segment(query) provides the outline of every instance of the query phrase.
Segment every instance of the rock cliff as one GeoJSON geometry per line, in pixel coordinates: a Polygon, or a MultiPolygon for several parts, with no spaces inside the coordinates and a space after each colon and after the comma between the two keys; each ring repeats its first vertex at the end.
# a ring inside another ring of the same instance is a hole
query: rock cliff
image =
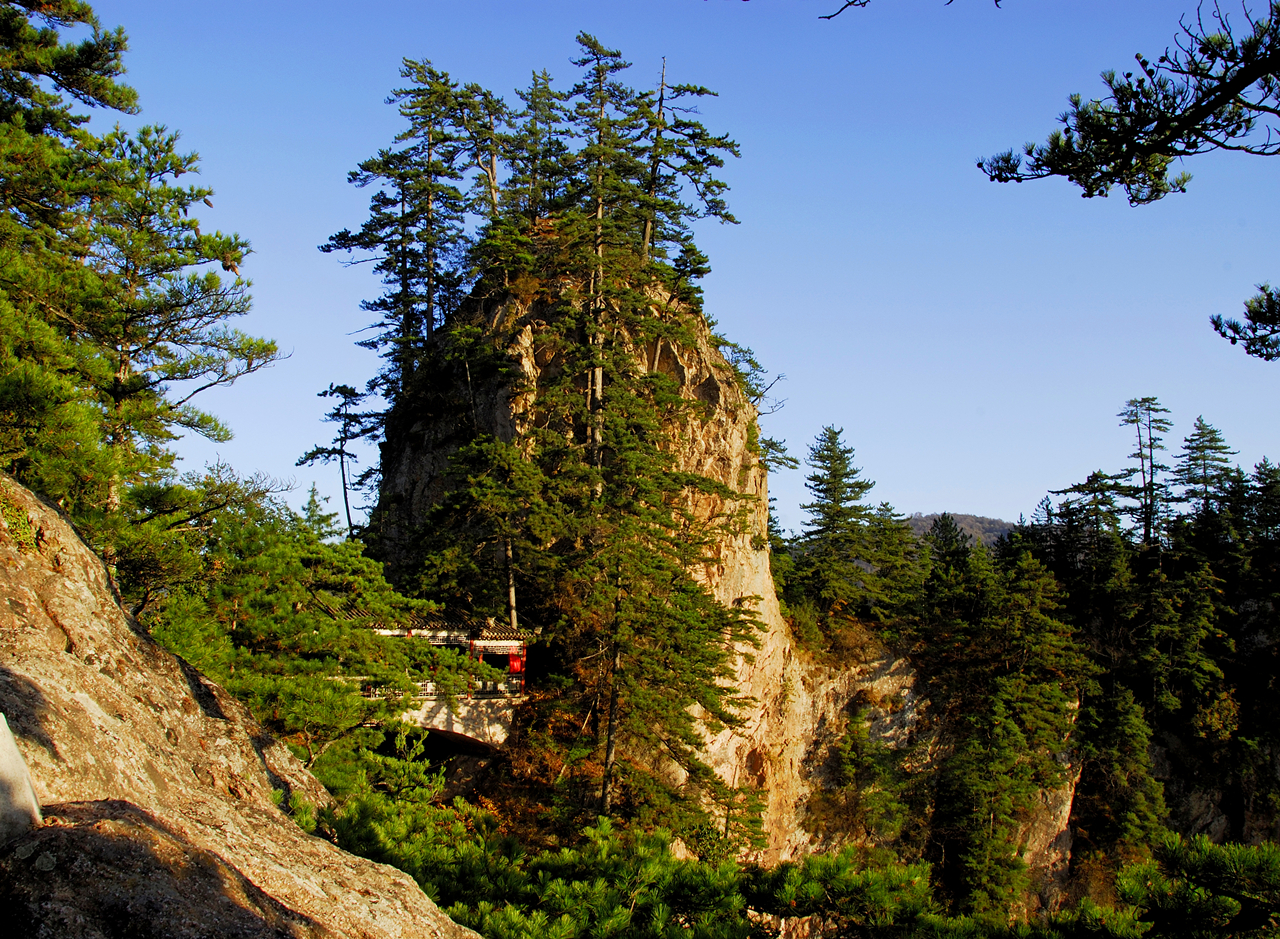
{"type": "MultiPolygon", "coordinates": [[[[762,626],[758,647],[736,649],[736,686],[754,700],[741,725],[709,737],[702,757],[730,785],[754,785],[765,799],[764,826],[768,844],[756,859],[771,863],[806,851],[810,840],[800,821],[811,783],[814,743],[842,730],[846,706],[858,692],[891,682],[897,692],[912,684],[904,662],[882,657],[840,669],[815,669],[797,649],[779,608],[771,576],[767,534],[767,474],[756,445],[756,412],[700,317],[684,316],[684,339],[642,342],[624,336],[638,365],[673,377],[685,398],[698,404],[697,417],[671,436],[678,468],[706,476],[736,491],[745,517],[737,532],[722,535],[706,568],[698,573],[724,604],[752,604],[762,626]]],[[[383,451],[383,485],[377,514],[388,567],[395,570],[398,554],[410,553],[415,523],[440,496],[450,454],[460,444],[455,421],[427,408],[398,416],[383,451]]],[[[510,362],[501,382],[474,384],[466,390],[477,429],[505,441],[517,440],[527,421],[544,372],[558,366],[539,352],[538,335],[543,326],[537,307],[509,300],[486,307],[482,326],[490,336],[500,336],[510,362]]],[[[699,496],[694,508],[703,519],[716,518],[730,508],[715,496],[699,496]]],[[[653,316],[678,316],[655,305],[653,316]]]]}
{"type": "MultiPolygon", "coordinates": [[[[702,757],[727,783],[754,786],[763,799],[766,846],[754,859],[767,864],[838,844],[804,830],[805,806],[814,787],[822,786],[826,750],[844,734],[851,701],[870,702],[871,734],[894,748],[909,744],[927,706],[910,665],[869,640],[862,654],[836,666],[817,666],[796,644],[781,614],[772,581],[767,534],[768,479],[755,445],[757,414],[701,318],[684,314],[677,339],[640,340],[611,324],[612,336],[629,345],[630,354],[643,371],[661,371],[676,381],[684,397],[698,405],[695,418],[671,433],[671,448],[680,469],[712,478],[737,492],[745,523],[720,537],[710,564],[699,574],[724,604],[749,603],[757,610],[762,627],[757,647],[736,649],[736,686],[753,700],[741,724],[708,737],[702,757]]],[[[415,524],[442,495],[450,455],[475,431],[517,443],[532,415],[539,389],[560,364],[544,352],[540,336],[546,325],[537,304],[509,299],[484,306],[475,325],[502,349],[507,360],[497,379],[474,381],[468,371],[465,388],[454,388],[452,406],[468,411],[474,429],[461,434],[457,418],[438,405],[450,395],[411,404],[392,417],[382,455],[383,480],[376,520],[389,570],[412,559],[415,524]]],[[[1027,827],[1024,857],[1050,881],[1057,882],[1064,870],[1071,840],[1064,835],[1072,794],[1069,789],[1046,795],[1045,812],[1027,827]]],[[[704,520],[719,516],[727,507],[716,497],[700,496],[694,507],[704,520]]],[[[681,315],[657,302],[650,313],[657,318],[681,315]]]]}
{"type": "Polygon", "coordinates": [[[264,736],[249,714],[222,689],[158,646],[120,609],[101,563],[60,515],[6,477],[0,479],[0,498],[7,502],[0,528],[0,704],[28,765],[45,824],[0,846],[0,903],[10,935],[77,937],[435,937],[458,939],[476,935],[448,920],[405,874],[354,856],[301,831],[275,804],[281,796],[323,804],[327,793],[281,745],[264,736]]]}

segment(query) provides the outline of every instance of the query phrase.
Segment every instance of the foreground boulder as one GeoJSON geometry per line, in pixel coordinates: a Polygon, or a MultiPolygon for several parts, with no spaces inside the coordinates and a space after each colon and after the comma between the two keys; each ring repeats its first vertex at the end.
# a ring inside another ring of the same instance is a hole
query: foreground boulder
{"type": "Polygon", "coordinates": [[[0,476],[0,699],[44,813],[44,823],[0,845],[0,906],[13,936],[106,937],[434,937],[474,939],[475,935],[445,917],[406,874],[349,854],[302,831],[276,805],[283,798],[322,804],[328,799],[322,787],[282,745],[265,736],[242,705],[187,664],[158,647],[118,606],[102,564],[63,518],[8,478],[0,476]]]}

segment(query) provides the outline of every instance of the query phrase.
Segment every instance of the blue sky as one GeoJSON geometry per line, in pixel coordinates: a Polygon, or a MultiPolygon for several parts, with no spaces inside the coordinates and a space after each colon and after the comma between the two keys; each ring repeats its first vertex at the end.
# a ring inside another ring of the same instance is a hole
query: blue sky
{"type": "MultiPolygon", "coordinates": [[[[653,84],[664,56],[673,79],[708,85],[720,94],[702,108],[704,123],[739,140],[743,156],[724,171],[738,227],[706,226],[698,235],[714,269],[705,282],[707,313],[786,381],[778,388],[787,405],[763,424],[801,457],[824,424],[841,426],[878,499],[906,512],[947,510],[1017,519],[1049,491],[1123,465],[1133,445],[1114,417],[1127,398],[1155,394],[1174,414],[1173,451],[1198,414],[1222,430],[1245,466],[1280,453],[1275,414],[1280,368],[1245,357],[1210,331],[1211,313],[1237,314],[1257,283],[1280,276],[1273,219],[1280,188],[1280,161],[1215,153],[1188,161],[1190,192],[1132,209],[1121,195],[1086,201],[1065,182],[992,185],[973,167],[976,158],[1046,136],[1070,93],[1101,94],[1100,70],[1129,67],[1135,52],[1158,54],[1172,41],[1191,0],[985,0],[879,0],[824,23],[837,0],[421,0],[414,2],[131,2],[95,2],[101,20],[129,33],[128,80],[140,92],[143,122],[168,125],[202,156],[203,182],[217,191],[202,223],[246,236],[255,252],[243,270],[254,281],[255,310],[242,327],[277,340],[291,358],[203,401],[237,432],[229,444],[181,443],[180,450],[194,467],[218,454],[240,469],[296,479],[295,503],[313,480],[340,505],[336,467],[294,468],[298,455],[331,436],[317,392],[332,381],[361,385],[376,364],[348,335],[367,323],[358,302],[379,292],[370,275],[315,250],[331,233],[364,220],[368,194],[345,184],[346,171],[391,141],[400,119],[382,100],[397,83],[401,58],[428,58],[452,75],[508,94],[541,67],[571,84],[575,33],[585,29],[628,56],[634,86],[653,84]]],[[[770,482],[784,527],[800,527],[803,472],[780,473],[770,482]]]]}

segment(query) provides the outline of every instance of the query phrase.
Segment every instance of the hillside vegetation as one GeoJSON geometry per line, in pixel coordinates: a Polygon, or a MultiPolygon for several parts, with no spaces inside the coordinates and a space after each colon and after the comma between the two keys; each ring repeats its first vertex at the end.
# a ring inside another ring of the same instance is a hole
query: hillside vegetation
{"type": "MultiPolygon", "coordinates": [[[[707,585],[725,539],[743,538],[747,496],[722,479],[678,465],[675,444],[711,404],[686,394],[652,350],[696,345],[707,329],[697,280],[709,269],[692,236],[697,219],[733,222],[717,172],[737,146],[694,118],[707,89],[662,79],[649,91],[629,87],[622,55],[583,33],[570,86],[540,72],[510,100],[411,59],[391,96],[404,130],[350,175],[372,194],[367,221],[330,237],[323,250],[374,262],[386,289],[363,304],[382,368],[366,385],[332,384],[334,438],[301,458],[338,463],[345,483],[384,496],[366,528],[328,513],[315,495],[300,514],[281,502],[279,484],[219,465],[181,476],[170,444],[182,432],[222,440],[230,431],[191,402],[198,392],[244,378],[277,358],[276,346],[230,325],[249,308],[242,238],[201,231],[195,212],[212,192],[180,181],[198,165],[163,128],[92,135],[71,102],[132,110],[135,96],[121,83],[124,33],[102,29],[83,2],[2,3],[0,108],[0,455],[5,471],[61,506],[104,558],[127,607],[156,638],[232,691],[311,768],[337,798],[332,807],[288,806],[302,828],[411,874],[454,918],[488,936],[774,936],[787,918],[830,936],[1241,936],[1270,934],[1280,910],[1275,662],[1280,471],[1266,459],[1248,471],[1203,418],[1170,456],[1167,412],[1154,397],[1128,400],[1117,417],[1136,439],[1131,462],[1056,492],[992,542],[943,513],[923,533],[886,503],[875,504],[842,430],[828,425],[808,449],[806,522],[797,536],[761,530],[751,548],[767,558],[798,654],[817,669],[851,669],[872,643],[910,662],[928,703],[909,739],[891,745],[875,735],[858,700],[829,754],[822,820],[838,850],[767,867],[744,862],[758,842],[759,792],[747,774],[725,780],[702,759],[707,732],[744,723],[763,702],[744,700],[732,683],[733,661],[759,638],[755,604],[721,601],[707,585]],[[374,631],[441,608],[536,626],[526,702],[507,748],[489,762],[469,801],[441,799],[449,755],[436,739],[398,719],[420,681],[460,694],[487,666],[425,643],[403,643],[374,631]],[[427,416],[445,429],[437,451],[450,456],[414,529],[393,531],[385,467],[350,480],[350,444],[423,432],[427,416]],[[1046,893],[1023,857],[1029,831],[1055,792],[1069,800],[1069,867],[1046,893]],[[524,403],[501,434],[479,420],[490,393],[524,403]],[[509,352],[518,339],[540,368],[534,381],[509,352]],[[513,335],[502,310],[537,315],[513,335]]],[[[770,386],[751,351],[715,336],[725,376],[748,401],[770,386]]],[[[754,424],[746,448],[759,466],[798,465],[754,424]]]]}

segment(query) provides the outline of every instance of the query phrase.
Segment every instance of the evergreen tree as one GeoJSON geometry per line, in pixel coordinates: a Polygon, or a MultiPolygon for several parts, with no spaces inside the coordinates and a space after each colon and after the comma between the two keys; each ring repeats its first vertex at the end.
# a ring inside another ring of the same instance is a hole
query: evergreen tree
{"type": "Polygon", "coordinates": [[[1280,850],[1273,842],[1257,845],[1215,844],[1202,834],[1188,839],[1172,833],[1154,841],[1152,859],[1124,870],[1117,886],[1124,901],[1141,911],[1141,921],[1152,924],[1148,936],[1183,936],[1193,939],[1241,939],[1273,933],[1280,910],[1280,850]]]}
{"type": "Polygon", "coordinates": [[[451,458],[447,494],[422,523],[425,562],[421,564],[417,587],[449,608],[470,609],[477,613],[504,614],[512,628],[518,628],[517,598],[523,587],[554,576],[554,559],[546,557],[544,548],[563,536],[563,520],[548,499],[549,483],[539,467],[512,444],[481,436],[462,446],[451,458]]]}
{"type": "Polygon", "coordinates": [[[1280,541],[1280,465],[1274,464],[1265,458],[1255,466],[1252,481],[1253,497],[1250,502],[1247,514],[1251,526],[1257,537],[1271,541],[1280,541]]]}
{"type": "Polygon", "coordinates": [[[372,262],[388,289],[381,297],[362,302],[362,308],[380,317],[369,328],[377,332],[359,345],[380,351],[387,363],[370,387],[394,403],[412,381],[422,356],[425,340],[459,304],[466,279],[464,218],[468,203],[460,188],[467,151],[458,125],[463,109],[455,82],[428,61],[403,60],[401,76],[412,83],[393,92],[387,103],[395,104],[410,126],[397,137],[395,148],[384,149],[348,174],[348,182],[360,187],[377,187],[370,201],[370,216],[356,233],[345,229],[320,246],[321,252],[361,252],[363,256],[350,263],[372,262]]]}
{"type": "Polygon", "coordinates": [[[1209,320],[1217,333],[1228,340],[1233,345],[1242,344],[1246,354],[1270,361],[1280,360],[1280,293],[1268,283],[1258,284],[1258,293],[1245,301],[1244,321],[1215,314],[1209,320]]]}
{"type": "Polygon", "coordinates": [[[1076,737],[1081,775],[1072,810],[1072,825],[1078,845],[1074,852],[1082,859],[1121,861],[1137,856],[1161,831],[1166,812],[1162,786],[1153,776],[1150,753],[1152,730],[1131,689],[1115,683],[1109,692],[1092,696],[1082,707],[1076,737]]]}
{"type": "Polygon", "coordinates": [[[576,277],[582,282],[582,328],[587,338],[587,389],[591,459],[599,470],[604,460],[604,369],[605,317],[610,308],[631,307],[631,291],[642,287],[637,281],[638,182],[642,169],[636,139],[642,126],[637,94],[614,77],[631,66],[622,59],[620,52],[606,48],[594,37],[582,32],[576,38],[583,55],[573,60],[585,73],[570,92],[572,129],[585,143],[575,157],[582,169],[573,175],[569,195],[576,210],[565,217],[575,248],[576,277]]]}
{"type": "Polygon", "coordinates": [[[1155,397],[1129,399],[1119,414],[1122,426],[1133,426],[1137,440],[1136,450],[1129,456],[1139,464],[1130,474],[1138,476],[1138,483],[1133,496],[1138,504],[1134,512],[1141,530],[1143,545],[1153,545],[1157,536],[1160,514],[1168,495],[1167,487],[1160,479],[1161,474],[1168,471],[1169,467],[1158,460],[1157,452],[1165,450],[1162,435],[1170,431],[1171,423],[1167,418],[1160,416],[1170,412],[1159,404],[1155,397]]]}
{"type": "Polygon", "coordinates": [[[715,94],[703,86],[667,83],[665,58],[657,93],[643,97],[645,127],[640,138],[647,166],[643,184],[644,217],[640,251],[645,260],[655,248],[664,258],[673,247],[677,253],[672,270],[685,281],[706,271],[706,260],[693,243],[687,222],[692,219],[714,217],[723,222],[736,223],[722,195],[728,187],[712,174],[724,166],[723,154],[739,156],[738,145],[727,136],[710,134],[703,125],[687,116],[696,112],[695,99],[715,94]]]}
{"type": "Polygon", "coordinates": [[[517,93],[524,107],[512,117],[514,128],[506,154],[509,173],[504,193],[506,210],[521,220],[527,228],[543,218],[563,198],[569,159],[565,104],[567,94],[553,89],[551,74],[543,70],[533,73],[529,87],[517,93]]]}
{"type": "MultiPolygon", "coordinates": [[[[1210,716],[1204,710],[1211,707],[1224,676],[1219,662],[1230,648],[1230,640],[1219,628],[1212,596],[1217,589],[1216,578],[1207,564],[1170,576],[1161,570],[1153,571],[1143,589],[1143,604],[1137,623],[1139,628],[1136,636],[1137,672],[1135,684],[1152,707],[1167,714],[1181,711],[1192,721],[1210,716]]],[[[1210,733],[1230,733],[1233,727],[1206,729],[1210,733]]]]}
{"type": "Polygon", "coordinates": [[[106,495],[106,508],[114,513],[120,506],[122,484],[146,478],[164,464],[163,445],[185,430],[221,442],[231,434],[217,419],[189,403],[199,393],[234,381],[271,364],[279,357],[275,344],[228,327],[228,321],[249,312],[248,284],[237,273],[249,246],[236,235],[202,233],[190,209],[213,195],[209,188],[175,186],[178,176],[199,171],[196,155],[177,152],[177,136],[161,128],[145,127],[131,138],[118,129],[96,144],[108,192],[92,216],[87,264],[99,275],[103,291],[86,302],[87,321],[75,331],[100,350],[109,371],[93,376],[104,414],[103,433],[119,470],[106,495]],[[227,284],[218,271],[200,268],[213,262],[236,277],[227,284]]]}
{"type": "Polygon", "coordinates": [[[946,897],[960,910],[978,913],[1000,912],[1016,901],[1027,886],[1025,865],[1021,859],[1024,821],[1042,791],[1064,784],[1063,756],[1069,749],[1074,720],[1090,669],[1070,626],[1058,617],[1060,590],[1052,574],[1025,549],[1004,554],[994,562],[981,545],[972,546],[949,515],[939,516],[926,538],[931,562],[921,610],[906,632],[914,662],[928,682],[937,728],[952,750],[937,768],[926,856],[936,860],[935,876],[946,897]]]}
{"type": "Polygon", "coordinates": [[[420,681],[429,681],[454,694],[466,689],[468,667],[461,657],[425,642],[404,641],[378,635],[371,626],[390,628],[407,623],[413,614],[434,611],[433,605],[401,596],[386,583],[379,564],[365,557],[358,541],[328,541],[338,530],[334,515],[324,512],[313,488],[304,516],[266,500],[221,514],[206,536],[203,576],[165,596],[145,619],[155,637],[245,701],[258,719],[292,745],[309,765],[315,765],[332,747],[349,748],[337,761],[349,759],[351,745],[376,748],[420,681]]]}
{"type": "Polygon", "coordinates": [[[475,172],[471,208],[474,213],[491,220],[498,217],[501,207],[501,167],[507,163],[512,142],[506,129],[510,124],[512,116],[506,102],[492,92],[474,83],[468,83],[458,92],[457,117],[460,133],[465,143],[470,168],[475,172]]]}
{"type": "Polygon", "coordinates": [[[700,736],[690,708],[695,705],[712,721],[735,723],[737,698],[730,688],[728,650],[734,644],[752,640],[754,616],[749,607],[727,609],[693,578],[723,521],[700,522],[688,500],[697,493],[732,503],[738,495],[711,480],[677,472],[665,447],[667,428],[677,426],[691,407],[665,375],[650,373],[612,381],[602,427],[603,461],[597,493],[586,516],[582,546],[571,554],[567,572],[574,621],[584,628],[597,665],[581,675],[596,699],[603,726],[602,809],[607,812],[613,805],[613,787],[621,743],[632,753],[667,753],[698,783],[722,799],[721,785],[695,758],[700,736]]]}
{"type": "Polygon", "coordinates": [[[325,416],[324,421],[338,424],[338,432],[330,446],[314,447],[296,461],[296,466],[303,466],[318,462],[328,463],[336,459],[339,464],[348,537],[354,537],[355,529],[351,514],[347,462],[356,462],[357,456],[347,446],[354,441],[370,435],[369,416],[352,410],[361,404],[367,396],[346,385],[331,385],[317,396],[335,398],[337,402],[334,408],[325,416]]]}
{"type": "Polygon", "coordinates": [[[808,593],[818,601],[823,614],[827,616],[846,609],[855,616],[877,593],[868,528],[874,510],[862,501],[875,483],[859,478],[861,470],[853,466],[853,448],[842,443],[842,429],[826,426],[810,448],[807,462],[811,472],[806,478],[806,487],[814,500],[800,506],[809,516],[797,544],[798,558],[797,577],[803,582],[808,593]]]}
{"type": "Polygon", "coordinates": [[[965,615],[971,607],[972,565],[974,550],[971,537],[963,533],[950,513],[942,513],[934,520],[924,538],[929,554],[929,567],[924,589],[925,614],[940,622],[965,615]]]}
{"type": "Polygon", "coordinates": [[[1130,491],[1124,474],[1112,475],[1096,470],[1084,482],[1053,493],[1065,497],[1043,524],[1036,526],[1037,535],[1033,540],[1035,555],[1048,565],[1065,590],[1064,614],[1089,645],[1095,658],[1113,669],[1123,658],[1137,603],[1131,549],[1121,522],[1121,509],[1116,501],[1130,491]]]}
{"type": "Polygon", "coordinates": [[[1184,439],[1183,450],[1174,469],[1174,480],[1184,488],[1183,498],[1194,503],[1196,512],[1203,513],[1209,511],[1221,497],[1231,470],[1230,457],[1236,455],[1237,451],[1231,451],[1219,431],[1199,416],[1196,420],[1193,431],[1184,439]]]}
{"type": "Polygon", "coordinates": [[[926,559],[919,543],[903,515],[898,514],[889,503],[880,503],[867,522],[867,537],[875,567],[875,577],[872,583],[877,592],[869,598],[871,605],[870,613],[880,621],[882,634],[888,639],[895,638],[898,623],[915,614],[927,572],[926,559]]]}
{"type": "Polygon", "coordinates": [[[260,369],[277,357],[274,343],[244,335],[228,323],[248,309],[247,285],[237,273],[248,246],[235,235],[203,234],[190,210],[212,194],[207,188],[177,186],[177,177],[197,169],[197,157],[177,151],[176,136],[158,127],[93,137],[61,95],[92,105],[134,109],[133,91],[117,84],[124,33],[103,31],[84,3],[2,4],[0,93],[8,122],[0,127],[0,305],[0,441],[5,467],[26,484],[59,501],[107,558],[129,603],[141,610],[171,576],[181,581],[197,563],[198,533],[214,512],[272,488],[265,479],[238,480],[223,467],[178,479],[167,444],[183,430],[225,440],[228,430],[191,402],[198,394],[260,369]],[[59,30],[88,26],[91,37],[64,44],[59,30]],[[236,276],[227,282],[213,265],[236,276]]]}
{"type": "Polygon", "coordinates": [[[122,29],[104,30],[88,4],[75,0],[38,3],[6,2],[0,5],[0,177],[5,181],[0,190],[0,460],[20,481],[55,499],[74,498],[87,478],[97,482],[112,475],[111,460],[102,443],[97,402],[86,391],[86,372],[103,369],[96,350],[73,335],[84,299],[98,289],[92,272],[83,263],[86,220],[99,189],[95,176],[97,165],[89,152],[93,139],[81,128],[88,118],[72,110],[75,104],[133,112],[137,108],[135,91],[119,82],[126,42],[122,29]],[[68,34],[86,28],[90,35],[68,40],[68,34]]]}

